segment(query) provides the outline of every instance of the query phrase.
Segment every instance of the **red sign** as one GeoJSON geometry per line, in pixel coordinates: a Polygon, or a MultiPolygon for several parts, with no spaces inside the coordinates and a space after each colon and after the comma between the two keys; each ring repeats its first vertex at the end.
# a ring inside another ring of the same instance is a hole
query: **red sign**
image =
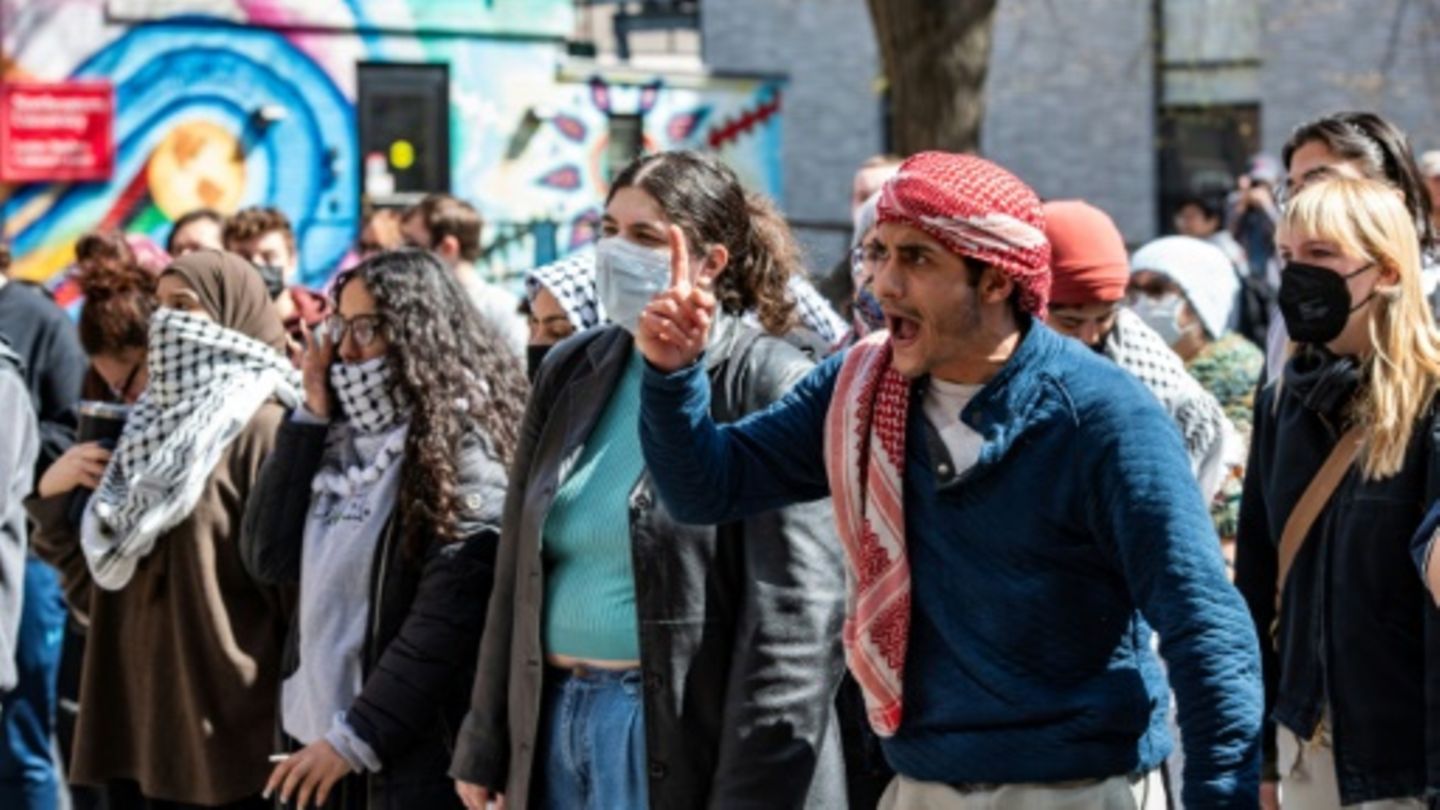
{"type": "Polygon", "coordinates": [[[114,159],[113,123],[114,115],[114,96],[111,84],[105,81],[83,81],[52,83],[27,81],[11,82],[0,82],[0,181],[11,182],[108,180],[112,175],[114,159]]]}

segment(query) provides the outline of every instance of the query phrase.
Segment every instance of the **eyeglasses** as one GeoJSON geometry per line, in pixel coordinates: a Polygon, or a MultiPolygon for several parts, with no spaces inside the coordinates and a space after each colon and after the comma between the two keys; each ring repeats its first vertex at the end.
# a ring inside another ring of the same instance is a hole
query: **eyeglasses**
{"type": "Polygon", "coordinates": [[[385,317],[377,313],[357,315],[348,319],[338,313],[328,316],[325,320],[323,326],[332,345],[337,345],[342,342],[348,331],[359,348],[366,348],[372,344],[385,324],[385,317]]]}
{"type": "Polygon", "coordinates": [[[886,260],[888,253],[884,247],[874,242],[870,242],[854,247],[851,252],[851,264],[852,274],[857,277],[868,273],[872,275],[874,270],[886,260]]]}

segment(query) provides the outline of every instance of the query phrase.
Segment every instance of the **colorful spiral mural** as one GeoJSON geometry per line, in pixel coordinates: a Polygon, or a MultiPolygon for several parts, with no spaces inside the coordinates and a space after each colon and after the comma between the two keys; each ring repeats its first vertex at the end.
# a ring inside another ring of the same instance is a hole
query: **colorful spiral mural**
{"type": "Polygon", "coordinates": [[[47,80],[106,78],[116,90],[115,173],[108,182],[0,187],[0,214],[21,277],[55,283],[72,261],[75,238],[93,227],[116,227],[164,241],[176,216],[201,205],[227,212],[254,204],[276,205],[295,222],[307,282],[319,286],[347,255],[358,227],[362,188],[355,103],[357,62],[446,64],[449,72],[451,192],[475,203],[487,220],[484,265],[499,278],[507,276],[593,240],[610,169],[606,164],[611,116],[640,116],[645,147],[717,149],[752,186],[780,199],[781,80],[599,70],[566,61],[563,40],[573,25],[573,6],[560,0],[462,0],[422,0],[63,0],[42,4],[3,0],[0,51],[5,76],[47,80]]]}

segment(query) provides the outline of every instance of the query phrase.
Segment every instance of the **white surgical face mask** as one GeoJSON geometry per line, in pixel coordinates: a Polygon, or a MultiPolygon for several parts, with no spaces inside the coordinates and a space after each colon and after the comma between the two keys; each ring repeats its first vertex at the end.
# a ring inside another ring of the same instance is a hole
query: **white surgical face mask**
{"type": "Polygon", "coordinates": [[[1143,295],[1138,297],[1130,306],[1133,311],[1170,346],[1174,347],[1191,329],[1181,326],[1180,319],[1185,303],[1184,297],[1178,293],[1172,292],[1157,298],[1143,295]]]}
{"type": "Polygon", "coordinates": [[[596,244],[596,273],[597,293],[607,315],[612,322],[633,333],[637,327],[639,318],[646,305],[669,285],[670,257],[668,250],[656,250],[643,247],[618,237],[605,237],[596,244]]]}

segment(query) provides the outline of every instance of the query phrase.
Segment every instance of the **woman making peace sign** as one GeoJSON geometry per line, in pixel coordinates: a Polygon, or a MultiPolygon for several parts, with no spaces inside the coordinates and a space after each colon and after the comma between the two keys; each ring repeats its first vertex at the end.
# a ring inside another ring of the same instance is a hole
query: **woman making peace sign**
{"type": "Polygon", "coordinates": [[[619,175],[610,192],[597,254],[599,295],[613,325],[583,333],[556,346],[540,368],[510,480],[499,559],[471,711],[462,729],[451,772],[467,807],[477,810],[502,792],[511,810],[537,807],[606,810],[711,806],[844,807],[843,776],[830,704],[842,670],[839,635],[843,612],[842,566],[825,503],[803,505],[716,528],[678,524],[655,498],[641,454],[637,423],[642,360],[632,337],[641,311],[669,282],[710,288],[722,304],[705,361],[717,391],[714,412],[720,420],[735,420],[780,398],[811,366],[798,349],[740,324],[739,313],[753,310],[770,335],[784,334],[795,318],[785,285],[796,264],[788,231],[766,202],[747,196],[732,173],[713,157],[677,151],[640,158],[619,175]]]}

